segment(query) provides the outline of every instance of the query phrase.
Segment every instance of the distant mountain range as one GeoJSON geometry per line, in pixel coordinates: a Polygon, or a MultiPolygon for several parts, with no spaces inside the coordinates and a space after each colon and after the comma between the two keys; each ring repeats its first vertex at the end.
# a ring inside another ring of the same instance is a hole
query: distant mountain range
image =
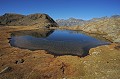
{"type": "Polygon", "coordinates": [[[67,20],[63,19],[57,19],[56,22],[59,26],[84,26],[86,23],[100,21],[98,20],[103,20],[107,19],[116,18],[120,17],[120,15],[114,15],[110,17],[105,16],[105,17],[98,18],[94,18],[90,20],[85,20],[73,18],[65,19],[67,20]]]}
{"type": "Polygon", "coordinates": [[[66,20],[64,19],[60,19],[56,20],[56,23],[60,26],[71,26],[84,25],[85,22],[87,22],[81,19],[70,18],[66,20]]]}

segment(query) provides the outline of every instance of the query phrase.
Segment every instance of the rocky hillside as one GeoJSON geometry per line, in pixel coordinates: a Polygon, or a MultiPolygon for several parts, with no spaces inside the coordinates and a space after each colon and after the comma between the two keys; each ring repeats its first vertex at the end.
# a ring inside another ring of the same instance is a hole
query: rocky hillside
{"type": "Polygon", "coordinates": [[[64,19],[60,19],[56,20],[56,23],[60,26],[80,26],[84,25],[86,21],[85,21],[81,19],[70,18],[66,20],[64,19]]]}
{"type": "Polygon", "coordinates": [[[119,15],[115,15],[108,18],[100,19],[99,19],[96,21],[90,22],[84,25],[85,26],[81,29],[83,30],[90,33],[94,33],[105,34],[106,35],[105,38],[107,35],[107,38],[115,42],[120,42],[120,16],[119,15]]]}
{"type": "Polygon", "coordinates": [[[10,26],[34,26],[32,25],[38,26],[42,26],[40,25],[45,26],[47,25],[52,26],[57,26],[57,24],[49,15],[45,14],[38,14],[40,13],[36,14],[24,15],[16,14],[8,13],[3,14],[5,15],[0,16],[0,26],[7,26],[5,25],[10,26]]]}

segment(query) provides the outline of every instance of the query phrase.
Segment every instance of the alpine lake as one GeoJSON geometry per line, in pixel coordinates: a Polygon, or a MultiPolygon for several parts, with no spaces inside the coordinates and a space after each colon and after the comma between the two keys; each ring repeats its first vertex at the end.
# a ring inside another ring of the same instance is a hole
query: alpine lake
{"type": "Polygon", "coordinates": [[[83,31],[79,31],[63,30],[54,30],[44,29],[40,29],[38,30],[29,30],[19,31],[15,31],[11,33],[10,45],[16,47],[24,49],[28,49],[33,51],[36,50],[45,50],[50,52],[48,53],[55,55],[55,56],[68,55],[78,56],[82,57],[88,55],[89,51],[91,48],[103,45],[107,45],[111,43],[110,42],[106,40],[99,35],[95,36],[94,34],[94,37],[82,32],[83,31]]]}

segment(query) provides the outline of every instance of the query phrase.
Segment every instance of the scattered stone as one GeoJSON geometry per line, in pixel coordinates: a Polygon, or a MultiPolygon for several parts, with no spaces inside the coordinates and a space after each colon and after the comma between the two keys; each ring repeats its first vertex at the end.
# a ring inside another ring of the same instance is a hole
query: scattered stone
{"type": "Polygon", "coordinates": [[[1,69],[0,74],[7,72],[9,72],[12,68],[8,66],[9,67],[5,67],[2,71],[1,69]]]}
{"type": "Polygon", "coordinates": [[[113,42],[120,43],[120,38],[118,38],[114,40],[115,41],[113,42]]]}
{"type": "Polygon", "coordinates": [[[116,48],[114,49],[120,50],[120,46],[117,46],[113,48],[116,48]]]}
{"type": "Polygon", "coordinates": [[[0,54],[0,56],[3,56],[3,54],[0,54]]]}
{"type": "Polygon", "coordinates": [[[16,60],[15,63],[18,64],[25,62],[24,61],[24,59],[18,59],[20,60],[16,60]]]}
{"type": "Polygon", "coordinates": [[[7,38],[9,40],[12,38],[7,38]]]}
{"type": "Polygon", "coordinates": [[[100,53],[98,52],[92,52],[91,55],[98,55],[100,53]]]}
{"type": "Polygon", "coordinates": [[[86,61],[82,62],[84,63],[88,62],[86,61]]]}
{"type": "Polygon", "coordinates": [[[66,65],[62,62],[62,65],[60,69],[61,69],[63,74],[64,74],[65,69],[66,65]]]}

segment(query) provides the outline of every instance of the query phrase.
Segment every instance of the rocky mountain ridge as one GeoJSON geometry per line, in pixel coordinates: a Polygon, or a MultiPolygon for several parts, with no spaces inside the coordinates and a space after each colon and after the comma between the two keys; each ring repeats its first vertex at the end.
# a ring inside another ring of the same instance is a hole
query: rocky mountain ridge
{"type": "Polygon", "coordinates": [[[59,26],[83,26],[88,23],[93,22],[94,22],[107,19],[111,19],[120,18],[120,15],[114,15],[110,17],[108,17],[106,16],[98,18],[93,18],[89,20],[78,19],[74,18],[64,19],[57,19],[56,22],[59,26]]]}
{"type": "Polygon", "coordinates": [[[49,15],[45,14],[36,13],[36,14],[25,15],[10,13],[5,13],[4,15],[0,16],[0,25],[3,26],[44,26],[48,25],[55,26],[59,26],[57,24],[49,15]]]}

